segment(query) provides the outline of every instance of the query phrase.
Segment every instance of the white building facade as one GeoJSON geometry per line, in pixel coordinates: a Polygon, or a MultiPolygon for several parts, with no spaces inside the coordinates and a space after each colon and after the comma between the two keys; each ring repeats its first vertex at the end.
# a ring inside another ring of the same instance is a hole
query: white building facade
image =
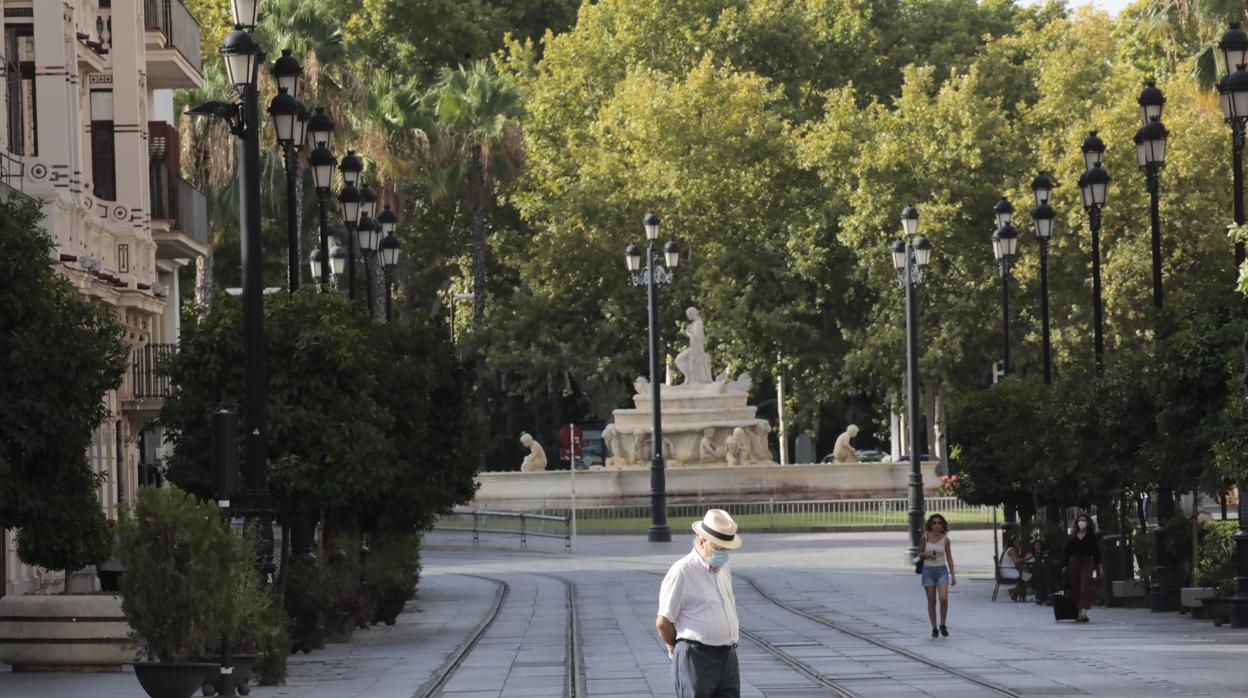
{"type": "MultiPolygon", "coordinates": [[[[108,307],[125,328],[132,356],[122,387],[104,397],[110,416],[99,428],[89,454],[92,467],[104,476],[99,501],[108,518],[115,521],[120,503],[133,499],[137,486],[154,480],[161,458],[161,430],[155,422],[169,385],[154,369],[160,359],[177,349],[180,299],[194,291],[180,286],[178,270],[208,253],[207,199],[180,176],[178,135],[173,109],[173,89],[201,87],[200,27],[181,0],[0,0],[4,36],[0,40],[0,62],[4,67],[4,98],[0,105],[0,179],[9,195],[27,195],[44,201],[45,227],[55,242],[57,265],[87,299],[108,307]]],[[[13,531],[0,531],[0,595],[59,591],[61,575],[24,566],[16,558],[13,531]]],[[[73,588],[91,588],[94,576],[88,572],[73,580],[73,588]]]]}

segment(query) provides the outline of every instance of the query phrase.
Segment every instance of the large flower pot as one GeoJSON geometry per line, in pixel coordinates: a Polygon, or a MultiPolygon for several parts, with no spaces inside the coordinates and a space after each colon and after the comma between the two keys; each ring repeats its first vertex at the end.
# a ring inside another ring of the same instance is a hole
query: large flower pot
{"type": "Polygon", "coordinates": [[[1207,598],[1200,600],[1203,606],[1205,617],[1212,619],[1215,626],[1219,627],[1231,621],[1231,599],[1226,597],[1216,597],[1214,598],[1207,598]]]}
{"type": "MultiPolygon", "coordinates": [[[[233,685],[238,694],[245,696],[250,693],[250,678],[253,666],[258,659],[258,655],[252,654],[243,654],[241,655],[232,655],[230,661],[232,669],[233,685]]],[[[202,692],[203,696],[212,696],[220,694],[222,690],[219,658],[204,657],[199,660],[211,663],[211,667],[203,679],[202,692]]]]}
{"type": "Polygon", "coordinates": [[[355,614],[347,613],[328,613],[325,620],[325,636],[327,641],[331,643],[345,643],[350,642],[356,622],[355,614]]]}
{"type": "Polygon", "coordinates": [[[383,599],[378,603],[374,620],[375,624],[384,622],[387,625],[394,625],[397,620],[397,616],[401,613],[405,606],[406,600],[400,597],[383,599]]]}
{"type": "Polygon", "coordinates": [[[12,596],[0,598],[0,661],[20,670],[57,671],[120,671],[122,666],[136,660],[136,647],[130,639],[130,629],[123,612],[119,595],[82,595],[12,596]]]}
{"type": "Polygon", "coordinates": [[[301,651],[306,654],[314,650],[324,649],[326,632],[323,623],[318,620],[304,621],[299,619],[291,628],[291,654],[301,651]]]}
{"type": "Polygon", "coordinates": [[[178,663],[140,662],[133,665],[136,677],[144,690],[150,698],[191,698],[203,685],[205,676],[215,665],[208,663],[178,663]]]}

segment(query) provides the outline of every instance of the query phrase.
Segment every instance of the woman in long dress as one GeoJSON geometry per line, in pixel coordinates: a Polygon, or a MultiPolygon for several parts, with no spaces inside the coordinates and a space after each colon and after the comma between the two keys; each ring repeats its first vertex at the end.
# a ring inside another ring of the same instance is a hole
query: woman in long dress
{"type": "Polygon", "coordinates": [[[677,367],[685,378],[684,384],[708,384],[713,382],[711,360],[705,349],[705,335],[703,323],[696,308],[687,308],[687,316],[691,322],[685,331],[689,339],[689,346],[677,355],[675,362],[677,367]]]}

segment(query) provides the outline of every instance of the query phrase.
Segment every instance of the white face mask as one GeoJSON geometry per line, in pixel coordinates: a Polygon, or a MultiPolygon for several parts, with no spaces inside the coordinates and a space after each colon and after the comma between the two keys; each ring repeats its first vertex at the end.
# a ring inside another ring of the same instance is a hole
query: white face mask
{"type": "Polygon", "coordinates": [[[1086,530],[1087,526],[1088,525],[1086,520],[1081,520],[1077,521],[1077,527],[1081,530],[1086,530]]]}

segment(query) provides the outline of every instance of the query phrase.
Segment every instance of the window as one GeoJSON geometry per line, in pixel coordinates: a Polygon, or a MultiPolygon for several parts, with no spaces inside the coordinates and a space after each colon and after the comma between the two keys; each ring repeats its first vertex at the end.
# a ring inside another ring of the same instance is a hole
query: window
{"type": "Polygon", "coordinates": [[[6,87],[6,101],[8,120],[8,139],[10,151],[16,154],[37,155],[37,123],[35,115],[35,65],[33,27],[28,24],[5,26],[4,68],[6,87]]]}
{"type": "Polygon", "coordinates": [[[111,90],[92,90],[90,94],[91,124],[91,144],[92,178],[95,196],[101,200],[116,201],[116,158],[114,138],[113,103],[113,94],[111,90]]]}

